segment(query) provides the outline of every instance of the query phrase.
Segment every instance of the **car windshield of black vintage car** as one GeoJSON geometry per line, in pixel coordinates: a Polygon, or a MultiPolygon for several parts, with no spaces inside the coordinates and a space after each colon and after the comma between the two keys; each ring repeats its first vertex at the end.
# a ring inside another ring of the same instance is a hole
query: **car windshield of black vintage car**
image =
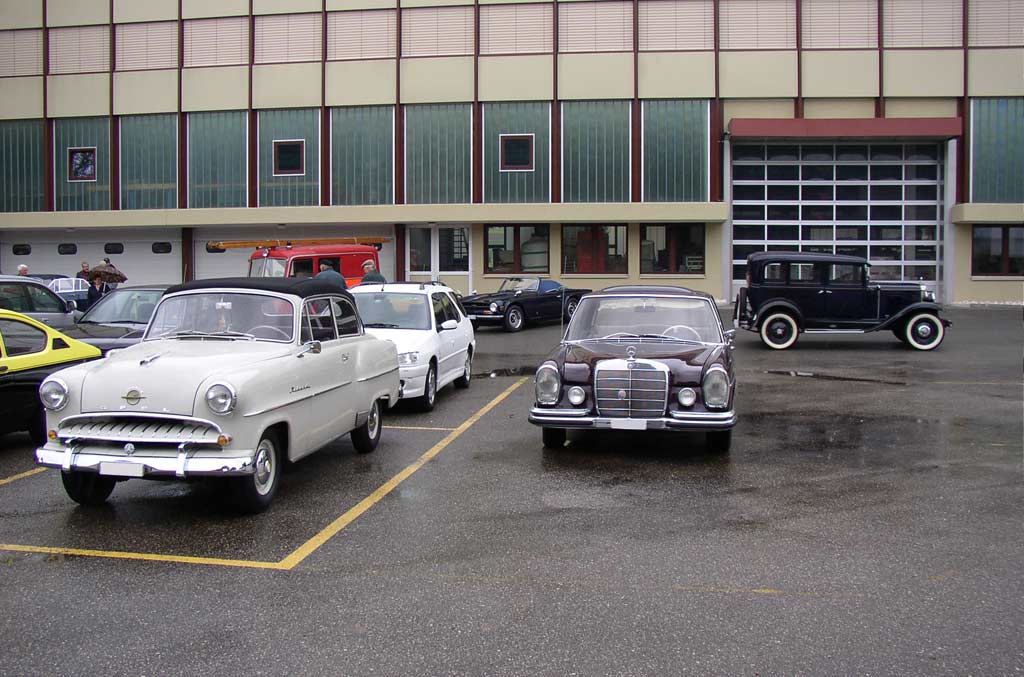
{"type": "Polygon", "coordinates": [[[163,292],[159,289],[147,290],[136,290],[122,289],[115,290],[104,296],[92,306],[79,320],[79,324],[108,324],[121,323],[144,324],[148,323],[163,292]]]}
{"type": "Polygon", "coordinates": [[[364,327],[373,328],[420,330],[431,330],[430,313],[426,296],[422,294],[389,292],[375,292],[353,294],[364,327]]]}
{"type": "Polygon", "coordinates": [[[514,291],[527,292],[536,292],[539,287],[539,278],[508,278],[503,281],[498,291],[501,292],[510,292],[514,291]]]}
{"type": "Polygon", "coordinates": [[[590,296],[582,299],[569,325],[566,336],[566,341],[609,340],[621,339],[628,340],[642,339],[710,343],[722,343],[723,338],[717,313],[708,300],[691,297],[607,296],[590,296]]]}
{"type": "Polygon", "coordinates": [[[204,338],[211,337],[221,339],[245,339],[281,342],[291,342],[294,335],[294,309],[291,303],[280,297],[251,293],[205,292],[178,295],[164,299],[158,306],[143,340],[204,338]]]}

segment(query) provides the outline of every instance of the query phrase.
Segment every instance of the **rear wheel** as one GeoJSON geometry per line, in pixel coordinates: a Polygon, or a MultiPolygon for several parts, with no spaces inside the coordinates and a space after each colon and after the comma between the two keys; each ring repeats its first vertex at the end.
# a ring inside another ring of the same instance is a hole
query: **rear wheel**
{"type": "Polygon", "coordinates": [[[424,394],[416,400],[416,405],[419,410],[423,412],[428,412],[433,410],[435,405],[436,399],[437,384],[436,375],[436,368],[432,362],[429,368],[425,379],[424,394]]]}
{"type": "Polygon", "coordinates": [[[729,452],[731,447],[732,429],[721,431],[713,431],[706,433],[706,445],[707,451],[717,454],[724,454],[729,452]]]}
{"type": "Polygon", "coordinates": [[[263,512],[270,505],[278,487],[281,468],[278,440],[275,433],[268,431],[261,438],[257,446],[254,461],[254,472],[250,475],[232,478],[232,487],[236,502],[243,511],[251,513],[263,512]]]}
{"type": "Polygon", "coordinates": [[[906,325],[904,335],[907,343],[914,348],[920,350],[931,350],[937,348],[941,343],[944,337],[944,327],[939,318],[930,313],[922,313],[911,318],[906,325]]]}
{"type": "Polygon", "coordinates": [[[512,305],[507,310],[504,319],[504,327],[506,331],[513,332],[517,332],[521,330],[526,322],[523,313],[522,308],[516,305],[512,305]]]}
{"type": "Polygon", "coordinates": [[[472,368],[472,362],[473,356],[471,350],[467,350],[467,354],[464,366],[464,371],[462,375],[455,379],[454,384],[456,388],[462,389],[466,389],[470,387],[472,368]]]}
{"type": "Polygon", "coordinates": [[[62,471],[61,477],[64,488],[68,496],[77,503],[90,506],[97,506],[103,504],[112,492],[116,482],[115,478],[108,477],[95,473],[71,470],[72,471],[62,471]]]}
{"type": "Polygon", "coordinates": [[[544,448],[562,448],[566,441],[567,435],[565,429],[544,427],[542,430],[542,440],[544,448]]]}
{"type": "Polygon", "coordinates": [[[358,453],[365,454],[374,451],[379,442],[382,432],[382,427],[380,405],[379,401],[375,400],[372,405],[366,421],[363,425],[352,431],[350,435],[353,445],[358,453]]]}
{"type": "Polygon", "coordinates": [[[783,350],[791,347],[797,340],[799,333],[799,329],[795,319],[788,313],[780,311],[771,314],[761,323],[760,336],[763,343],[772,349],[783,350]]]}

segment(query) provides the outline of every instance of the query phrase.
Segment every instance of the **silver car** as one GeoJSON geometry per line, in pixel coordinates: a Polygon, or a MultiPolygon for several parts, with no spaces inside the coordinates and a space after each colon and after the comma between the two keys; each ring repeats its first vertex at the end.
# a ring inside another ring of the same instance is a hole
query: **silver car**
{"type": "Polygon", "coordinates": [[[77,318],[81,314],[76,311],[74,302],[64,300],[39,280],[23,276],[0,275],[0,308],[22,313],[58,330],[62,330],[73,327],[77,318]]]}

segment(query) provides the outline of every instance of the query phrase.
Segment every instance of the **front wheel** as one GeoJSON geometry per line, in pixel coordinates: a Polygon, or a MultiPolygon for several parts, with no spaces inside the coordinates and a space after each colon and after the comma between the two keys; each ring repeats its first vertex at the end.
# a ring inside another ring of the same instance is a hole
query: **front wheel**
{"type": "Polygon", "coordinates": [[[70,498],[81,505],[94,506],[102,505],[110,495],[116,483],[116,479],[95,473],[71,470],[72,471],[62,471],[61,478],[65,491],[70,498]]]}
{"type": "Polygon", "coordinates": [[[250,475],[232,478],[232,487],[236,502],[243,511],[251,513],[263,512],[270,505],[278,487],[281,467],[277,436],[268,430],[261,438],[257,446],[254,461],[254,472],[250,475]]]}
{"type": "Polygon", "coordinates": [[[763,343],[771,349],[782,350],[792,347],[799,336],[799,328],[793,316],[785,312],[780,311],[770,315],[761,323],[760,336],[763,343]]]}
{"type": "Polygon", "coordinates": [[[437,384],[436,375],[436,367],[431,364],[426,375],[424,389],[424,394],[416,400],[416,406],[419,411],[425,412],[429,412],[433,410],[435,405],[436,399],[437,384]]]}
{"type": "Polygon", "coordinates": [[[915,349],[925,351],[937,348],[944,339],[944,327],[940,319],[931,313],[922,313],[913,317],[907,322],[904,335],[907,343],[915,349]]]}
{"type": "Polygon", "coordinates": [[[558,448],[562,448],[566,442],[567,434],[565,429],[544,427],[542,430],[542,437],[543,447],[551,449],[558,448]]]}
{"type": "Polygon", "coordinates": [[[706,447],[709,452],[717,454],[723,454],[728,453],[731,447],[732,433],[732,429],[721,431],[713,431],[706,433],[706,447]]]}
{"type": "Polygon", "coordinates": [[[517,332],[521,330],[525,324],[525,320],[522,309],[519,306],[513,305],[507,309],[504,319],[504,327],[507,332],[517,332]]]}
{"type": "Polygon", "coordinates": [[[372,405],[366,421],[363,425],[353,430],[350,435],[353,445],[358,453],[363,454],[369,453],[375,450],[381,437],[382,430],[380,404],[378,400],[375,400],[372,405]]]}

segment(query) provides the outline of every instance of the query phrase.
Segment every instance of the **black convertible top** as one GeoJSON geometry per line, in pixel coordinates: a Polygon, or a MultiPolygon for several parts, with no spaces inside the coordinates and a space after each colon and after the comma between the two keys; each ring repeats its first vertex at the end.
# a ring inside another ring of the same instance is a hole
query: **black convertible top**
{"type": "Polygon", "coordinates": [[[170,287],[165,291],[165,295],[178,292],[218,288],[229,288],[265,291],[295,295],[303,298],[326,294],[341,294],[351,299],[351,295],[337,283],[321,279],[311,278],[263,278],[236,277],[232,278],[217,278],[196,280],[170,287]]]}

